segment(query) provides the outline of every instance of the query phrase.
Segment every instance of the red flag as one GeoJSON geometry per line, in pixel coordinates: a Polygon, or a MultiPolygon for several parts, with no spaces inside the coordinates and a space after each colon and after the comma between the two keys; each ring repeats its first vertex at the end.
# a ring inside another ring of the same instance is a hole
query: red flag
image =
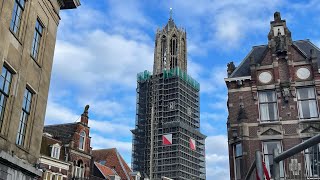
{"type": "MultiPolygon", "coordinates": [[[[264,175],[266,179],[266,180],[270,180],[270,177],[268,171],[264,162],[263,163],[263,169],[264,175]]],[[[258,177],[258,173],[256,170],[256,179],[259,180],[260,180],[259,175],[258,177]]]]}
{"type": "Polygon", "coordinates": [[[172,145],[172,134],[167,134],[162,136],[163,144],[164,145],[172,145]]]}
{"type": "Polygon", "coordinates": [[[190,138],[190,146],[191,150],[196,150],[196,143],[194,139],[190,138]]]}

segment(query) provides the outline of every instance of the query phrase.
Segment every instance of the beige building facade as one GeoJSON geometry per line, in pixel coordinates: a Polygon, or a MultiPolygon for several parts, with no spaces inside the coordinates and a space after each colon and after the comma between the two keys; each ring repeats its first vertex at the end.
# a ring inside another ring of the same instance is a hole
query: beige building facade
{"type": "Polygon", "coordinates": [[[0,64],[1,68],[0,85],[0,177],[4,179],[16,180],[21,179],[34,179],[41,176],[42,172],[37,169],[37,161],[39,157],[41,141],[47,102],[53,59],[55,45],[58,25],[60,20],[59,12],[63,9],[73,9],[80,5],[79,0],[0,0],[0,64]]]}

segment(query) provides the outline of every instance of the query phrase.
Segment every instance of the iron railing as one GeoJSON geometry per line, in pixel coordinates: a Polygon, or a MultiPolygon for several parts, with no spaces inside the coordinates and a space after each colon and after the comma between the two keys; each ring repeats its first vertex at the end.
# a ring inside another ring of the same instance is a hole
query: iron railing
{"type": "MultiPolygon", "coordinates": [[[[274,148],[273,153],[273,162],[270,162],[272,169],[270,169],[272,175],[271,179],[276,180],[320,180],[320,134],[319,134],[279,154],[279,150],[274,148]]],[[[262,153],[260,151],[256,151],[255,155],[255,159],[251,165],[245,177],[245,180],[255,180],[259,178],[259,180],[264,180],[265,178],[263,167],[262,153]]]]}

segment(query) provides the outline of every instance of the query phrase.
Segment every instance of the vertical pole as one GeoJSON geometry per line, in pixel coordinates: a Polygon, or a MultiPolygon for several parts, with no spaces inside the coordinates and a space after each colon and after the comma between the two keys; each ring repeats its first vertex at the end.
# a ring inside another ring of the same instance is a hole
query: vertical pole
{"type": "Polygon", "coordinates": [[[153,178],[153,160],[154,148],[153,150],[154,146],[153,148],[154,144],[153,146],[154,140],[154,105],[152,100],[151,116],[151,135],[150,137],[151,141],[150,152],[150,172],[149,170],[150,176],[150,180],[154,179],[153,178]]]}
{"type": "Polygon", "coordinates": [[[258,175],[259,180],[264,180],[263,168],[262,163],[262,156],[260,151],[258,149],[255,153],[256,163],[257,177],[258,175]]]}
{"type": "Polygon", "coordinates": [[[278,149],[276,147],[273,151],[273,172],[274,180],[280,180],[280,162],[276,162],[274,159],[274,157],[277,157],[279,152],[278,153],[278,149]]]}

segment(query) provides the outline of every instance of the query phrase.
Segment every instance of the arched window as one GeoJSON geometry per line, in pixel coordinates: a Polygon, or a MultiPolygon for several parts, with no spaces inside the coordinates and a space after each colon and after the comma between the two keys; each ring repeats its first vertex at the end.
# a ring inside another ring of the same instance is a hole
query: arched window
{"type": "Polygon", "coordinates": [[[171,41],[170,39],[170,53],[171,57],[170,62],[170,69],[172,69],[176,67],[177,65],[177,57],[178,47],[177,36],[175,34],[172,37],[171,41]]]}
{"type": "Polygon", "coordinates": [[[162,68],[166,68],[167,58],[167,45],[166,36],[163,35],[161,41],[161,57],[162,61],[161,62],[161,66],[162,68]]]}
{"type": "Polygon", "coordinates": [[[80,150],[84,150],[85,148],[85,139],[86,135],[84,131],[83,130],[80,134],[79,144],[79,148],[80,150]]]}

